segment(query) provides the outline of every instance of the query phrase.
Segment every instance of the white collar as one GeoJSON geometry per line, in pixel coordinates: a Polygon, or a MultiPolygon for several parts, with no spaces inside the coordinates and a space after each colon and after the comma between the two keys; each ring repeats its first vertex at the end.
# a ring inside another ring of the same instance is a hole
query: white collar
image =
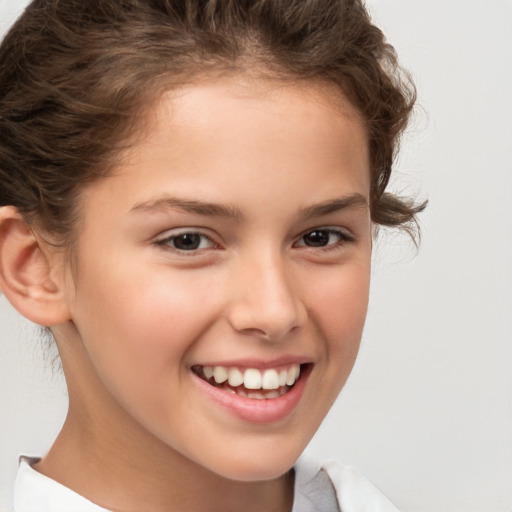
{"type": "Polygon", "coordinates": [[[30,465],[37,462],[38,458],[20,457],[20,464],[16,480],[14,492],[14,512],[21,512],[108,512],[107,510],[95,504],[61,484],[50,478],[34,470],[30,465]]]}
{"type": "MultiPolygon", "coordinates": [[[[399,512],[396,508],[377,488],[352,468],[340,465],[331,461],[323,464],[303,456],[295,467],[295,484],[293,512],[318,510],[327,511],[336,510],[336,506],[344,512],[399,512]]],[[[97,505],[52,479],[43,475],[30,466],[39,459],[21,456],[14,494],[14,512],[109,512],[108,510],[97,505]]]]}

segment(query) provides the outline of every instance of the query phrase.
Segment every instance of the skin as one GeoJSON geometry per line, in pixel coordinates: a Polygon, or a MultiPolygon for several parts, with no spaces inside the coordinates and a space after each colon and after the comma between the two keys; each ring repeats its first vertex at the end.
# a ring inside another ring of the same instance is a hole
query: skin
{"type": "Polygon", "coordinates": [[[102,506],[116,511],[175,510],[168,504],[177,503],[184,511],[287,511],[292,507],[293,479],[288,472],[313,435],[345,383],[356,358],[367,310],[372,239],[368,204],[370,187],[367,137],[363,123],[348,102],[329,86],[320,84],[280,85],[231,77],[189,86],[162,97],[149,114],[145,135],[127,153],[111,176],[94,182],[83,191],[74,267],[56,252],[51,254],[52,280],[61,291],[68,317],[52,327],[59,347],[69,391],[70,405],[66,423],[50,452],[35,468],[102,506]],[[262,424],[243,420],[212,401],[196,384],[191,366],[240,359],[264,363],[285,357],[301,358],[311,364],[311,372],[298,405],[283,420],[262,424]],[[201,246],[195,251],[178,250],[172,237],[185,232],[202,233],[201,246]],[[307,234],[322,227],[327,245],[309,247],[307,234]],[[204,202],[223,208],[198,208],[204,202]]]}

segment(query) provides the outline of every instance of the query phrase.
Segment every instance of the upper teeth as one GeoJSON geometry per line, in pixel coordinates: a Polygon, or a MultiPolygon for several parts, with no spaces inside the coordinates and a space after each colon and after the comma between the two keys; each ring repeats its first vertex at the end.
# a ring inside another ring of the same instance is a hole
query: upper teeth
{"type": "Polygon", "coordinates": [[[300,364],[294,364],[286,368],[261,370],[254,368],[248,368],[244,370],[236,367],[214,366],[216,367],[207,366],[203,367],[203,373],[207,380],[213,378],[218,385],[227,381],[230,386],[235,387],[243,385],[245,388],[253,390],[258,389],[270,390],[277,389],[286,385],[291,386],[295,383],[300,374],[300,364]]]}

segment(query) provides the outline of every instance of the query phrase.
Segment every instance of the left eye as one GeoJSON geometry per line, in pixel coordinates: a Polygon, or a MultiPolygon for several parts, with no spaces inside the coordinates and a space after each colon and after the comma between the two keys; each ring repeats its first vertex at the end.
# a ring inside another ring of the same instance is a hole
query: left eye
{"type": "Polygon", "coordinates": [[[202,249],[211,248],[214,244],[210,238],[204,234],[192,232],[186,232],[179,234],[170,236],[164,239],[157,241],[157,245],[167,246],[180,251],[194,251],[202,249]]]}
{"type": "Polygon", "coordinates": [[[317,247],[322,247],[331,246],[344,241],[350,241],[352,237],[338,230],[330,229],[316,229],[303,235],[296,244],[296,246],[317,247]]]}

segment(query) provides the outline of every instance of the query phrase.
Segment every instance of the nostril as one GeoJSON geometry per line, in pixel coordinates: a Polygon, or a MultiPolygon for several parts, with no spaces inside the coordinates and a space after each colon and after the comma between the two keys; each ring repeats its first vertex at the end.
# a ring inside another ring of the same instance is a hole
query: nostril
{"type": "Polygon", "coordinates": [[[242,334],[245,334],[251,336],[260,337],[266,339],[270,339],[270,337],[268,333],[264,330],[260,328],[245,328],[238,331],[242,334]]]}
{"type": "Polygon", "coordinates": [[[279,265],[269,263],[262,268],[246,270],[239,280],[241,294],[232,296],[227,314],[228,321],[234,330],[241,334],[247,335],[274,342],[280,341],[291,332],[303,325],[306,317],[304,306],[294,287],[283,274],[284,270],[279,270],[279,265]],[[248,274],[251,274],[256,281],[247,286],[248,274]]]}

